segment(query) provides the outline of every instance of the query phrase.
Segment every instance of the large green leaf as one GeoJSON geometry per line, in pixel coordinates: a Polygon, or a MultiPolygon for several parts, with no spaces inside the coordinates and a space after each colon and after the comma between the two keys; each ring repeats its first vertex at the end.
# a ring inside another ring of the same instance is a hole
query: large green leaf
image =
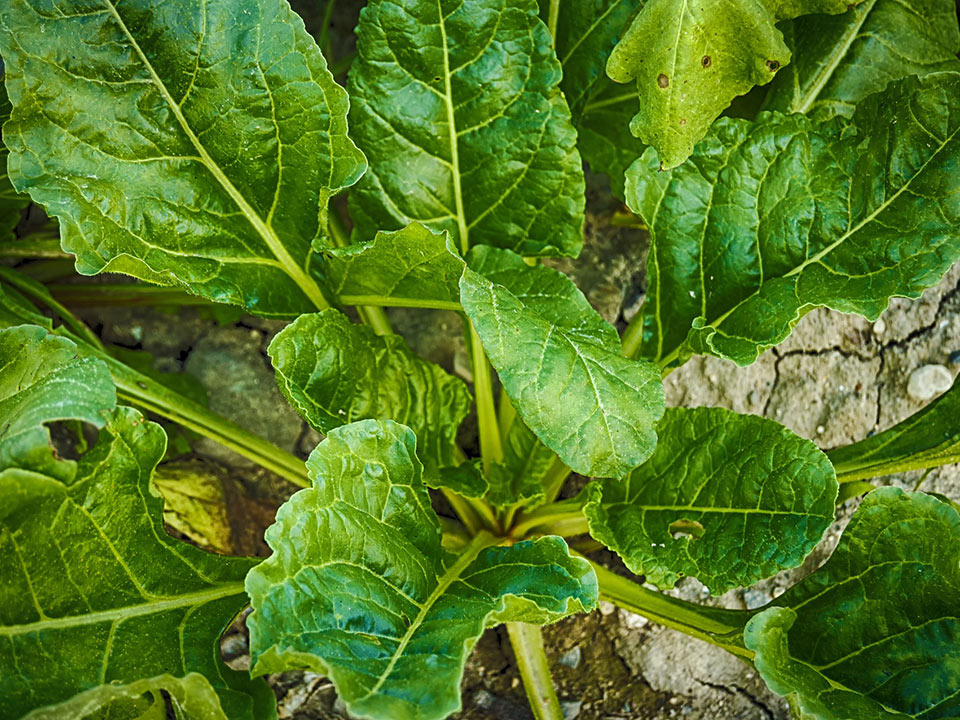
{"type": "Polygon", "coordinates": [[[491,464],[487,500],[498,509],[518,505],[527,507],[541,504],[546,499],[544,481],[548,472],[558,459],[556,454],[542,443],[542,442],[518,416],[507,429],[503,444],[503,457],[502,461],[491,464]]]}
{"type": "Polygon", "coordinates": [[[597,596],[596,576],[586,561],[570,556],[562,538],[548,537],[497,548],[494,537],[481,533],[459,556],[447,554],[441,547],[441,531],[422,480],[413,431],[394,422],[367,420],[333,430],[307,461],[315,487],[298,492],[281,508],[266,537],[275,554],[248,574],[247,584],[254,610],[248,619],[254,675],[304,667],[330,676],[351,712],[367,717],[390,720],[442,718],[460,708],[459,685],[466,657],[484,629],[509,620],[545,624],[576,611],[593,609],[597,596]]]}
{"type": "Polygon", "coordinates": [[[5,717],[17,718],[34,709],[61,703],[79,693],[111,683],[123,684],[164,674],[180,677],[193,672],[202,673],[216,689],[225,713],[229,718],[272,718],[274,702],[269,688],[229,669],[220,659],[219,635],[246,602],[242,580],[253,561],[211,555],[167,535],[161,520],[161,501],[149,488],[150,475],[163,454],[166,440],[162,429],[131,408],[118,408],[101,434],[98,444],[79,460],[76,480],[70,485],[32,471],[11,467],[0,474],[0,601],[0,666],[17,671],[0,673],[0,689],[5,717]]]}
{"type": "Polygon", "coordinates": [[[833,520],[838,487],[832,466],[826,456],[811,442],[796,435],[777,423],[757,416],[737,414],[721,408],[668,409],[658,427],[658,446],[652,457],[623,481],[596,481],[589,486],[588,501],[584,509],[592,536],[620,555],[629,569],[656,585],[669,589],[683,576],[695,576],[717,595],[734,587],[750,585],[781,570],[797,566],[816,545],[833,520]]]}
{"type": "Polygon", "coordinates": [[[461,300],[506,391],[521,418],[570,468],[585,475],[622,478],[651,455],[656,443],[655,424],[664,410],[664,391],[655,365],[622,357],[619,335],[592,307],[568,277],[543,265],[529,266],[513,252],[480,246],[471,251],[461,282],[461,300]]]}
{"type": "MultiPolygon", "coordinates": [[[[7,159],[8,153],[5,145],[0,142],[0,242],[7,240],[20,220],[22,210],[29,202],[29,196],[18,194],[11,184],[7,174],[7,159]]],[[[3,81],[4,72],[0,63],[0,126],[9,118],[11,108],[3,81]]]]}
{"type": "Polygon", "coordinates": [[[842,480],[848,482],[917,469],[922,469],[960,462],[960,382],[955,381],[951,389],[918,412],[883,432],[873,435],[853,444],[835,449],[828,454],[842,480]]]}
{"type": "Polygon", "coordinates": [[[127,0],[92,0],[79,6],[71,0],[9,0],[0,10],[0,49],[7,66],[7,86],[14,109],[4,129],[13,183],[60,220],[63,248],[76,255],[80,273],[123,272],[154,283],[179,286],[213,300],[237,304],[266,316],[290,316],[326,305],[310,267],[311,245],[322,246],[330,194],[354,183],[365,169],[363,156],[346,136],[347,95],[333,80],[316,45],[284,0],[127,0]]]}
{"type": "Polygon", "coordinates": [[[670,169],[686,160],[714,121],[735,97],[770,81],[778,70],[792,59],[790,52],[775,22],[811,13],[840,13],[848,8],[846,0],[648,0],[610,56],[607,66],[608,76],[620,83],[635,82],[640,98],[639,108],[631,123],[632,133],[656,149],[660,165],[670,169]]]}
{"type": "Polygon", "coordinates": [[[60,704],[40,709],[29,714],[25,720],[147,720],[164,720],[168,717],[167,706],[168,699],[176,718],[184,720],[229,720],[223,711],[216,693],[206,678],[198,673],[191,673],[180,679],[167,675],[135,681],[124,685],[106,684],[87,690],[60,704]]]}
{"type": "Polygon", "coordinates": [[[358,237],[368,239],[379,229],[396,230],[418,220],[435,230],[448,229],[461,249],[479,243],[509,248],[526,255],[577,255],[581,247],[584,204],[584,179],[570,112],[558,86],[562,75],[547,29],[537,16],[537,0],[371,0],[363,10],[357,30],[359,55],[350,68],[351,123],[358,143],[370,159],[370,170],[349,197],[358,237]]]}
{"type": "Polygon", "coordinates": [[[718,122],[687,164],[671,172],[659,172],[655,154],[650,150],[628,171],[628,205],[650,225],[652,245],[648,262],[649,287],[640,353],[668,365],[695,353],[710,353],[749,365],[767,348],[783,340],[804,313],[821,305],[877,319],[893,296],[915,297],[938,280],[960,255],[960,171],[955,160],[960,149],[960,74],[941,73],[892,83],[887,90],[862,101],[852,119],[818,124],[801,115],[763,114],[755,123],[727,118],[718,122]]]}
{"type": "Polygon", "coordinates": [[[421,459],[432,473],[440,467],[455,464],[454,453],[457,428],[470,409],[471,400],[466,385],[437,366],[415,355],[400,336],[378,336],[367,326],[352,323],[340,312],[330,309],[321,313],[302,316],[279,333],[270,344],[269,353],[283,394],[311,426],[324,433],[342,425],[369,418],[394,420],[409,425],[417,435],[421,459]]]}
{"type": "Polygon", "coordinates": [[[46,423],[64,420],[80,420],[102,428],[116,404],[116,394],[109,370],[102,361],[89,357],[79,358],[76,344],[68,340],[51,334],[44,328],[32,325],[20,325],[0,331],[0,419],[0,470],[16,467],[37,471],[64,481],[72,480],[77,470],[75,461],[59,458],[53,449],[46,423]]]}
{"type": "Polygon", "coordinates": [[[899,0],[865,0],[861,4],[840,15],[812,15],[783,23],[781,28],[795,58],[790,66],[779,73],[771,85],[765,108],[788,113],[799,112],[818,118],[852,114],[857,103],[866,96],[881,90],[891,81],[913,74],[922,75],[959,68],[960,36],[955,2],[951,0],[913,0],[907,4],[899,0]]]}
{"type": "Polygon", "coordinates": [[[463,263],[456,250],[451,248],[448,232],[435,233],[419,223],[415,223],[395,232],[379,232],[371,243],[351,245],[329,252],[324,267],[329,287],[344,304],[459,309],[459,279],[462,273],[463,263]]]}
{"type": "Polygon", "coordinates": [[[856,512],[828,563],[775,601],[746,625],[745,646],[755,652],[754,664],[772,690],[788,698],[798,717],[810,720],[887,720],[912,718],[931,720],[960,717],[960,517],[952,506],[923,493],[905,493],[892,487],[871,492],[856,512]]]}

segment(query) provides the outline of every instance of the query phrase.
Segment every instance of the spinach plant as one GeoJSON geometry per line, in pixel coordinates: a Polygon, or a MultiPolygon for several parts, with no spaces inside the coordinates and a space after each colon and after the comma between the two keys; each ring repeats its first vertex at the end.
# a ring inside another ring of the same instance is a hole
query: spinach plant
{"type": "Polygon", "coordinates": [[[383,719],[440,719],[460,709],[459,684],[467,657],[483,630],[505,623],[535,717],[561,718],[539,627],[594,608],[601,598],[726,649],[749,662],[801,718],[948,718],[960,715],[960,515],[951,499],[870,484],[873,477],[960,461],[959,387],[899,425],[828,454],[774,421],[715,408],[665,408],[662,378],[697,353],[750,365],[816,306],[877,318],[893,296],[917,297],[960,258],[960,44],[955,7],[949,0],[786,3],[640,0],[369,0],[362,11],[345,89],[286,0],[6,0],[0,7],[0,49],[5,69],[0,251],[13,260],[41,255],[41,236],[10,237],[29,199],[57,220],[60,244],[81,274],[124,273],[142,284],[45,286],[36,265],[0,267],[0,709],[2,717],[271,718],[277,709],[263,675],[304,668],[329,676],[352,714],[383,719]],[[84,292],[104,302],[221,303],[287,323],[268,351],[284,397],[325,438],[304,462],[212,412],[173,383],[106,345],[68,309],[84,292]],[[159,485],[151,481],[168,440],[158,418],[215,439],[300,486],[266,533],[268,559],[216,556],[166,534],[159,485]],[[650,233],[647,301],[622,334],[597,313],[573,282],[541,259],[579,254],[584,240],[584,160],[603,173],[650,233]],[[837,503],[866,493],[828,563],[766,606],[746,612],[700,606],[657,592],[690,575],[717,594],[801,565],[834,520],[837,503]],[[472,387],[414,353],[390,328],[390,307],[460,312],[472,367],[472,387]],[[230,670],[219,658],[219,635],[249,605],[250,674],[230,670]],[[48,426],[55,422],[98,429],[73,460],[54,451],[48,426]],[[613,550],[644,585],[584,556],[593,541],[613,550]],[[747,116],[717,118],[734,97],[770,81],[747,116]],[[476,409],[479,455],[467,457],[457,435],[471,408],[476,409]],[[347,192],[352,236],[331,199],[347,192]],[[581,493],[563,494],[572,472],[589,479],[581,493]]]}

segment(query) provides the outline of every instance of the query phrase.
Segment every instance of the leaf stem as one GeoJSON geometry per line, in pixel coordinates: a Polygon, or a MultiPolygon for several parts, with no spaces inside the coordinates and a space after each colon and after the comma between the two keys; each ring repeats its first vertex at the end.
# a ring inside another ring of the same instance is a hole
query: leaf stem
{"type": "Polygon", "coordinates": [[[558,535],[562,537],[570,537],[587,533],[588,529],[586,518],[583,513],[583,501],[578,497],[563,501],[547,504],[525,513],[521,513],[513,527],[511,534],[518,538],[526,537],[530,533],[558,535]]]}
{"type": "Polygon", "coordinates": [[[548,28],[555,47],[556,47],[556,41],[558,20],[559,12],[560,0],[550,0],[550,4],[548,18],[548,28]]]}
{"type": "MultiPolygon", "coordinates": [[[[382,307],[370,305],[357,305],[356,309],[362,321],[373,329],[376,334],[381,336],[393,334],[392,326],[382,307]]],[[[343,221],[335,207],[330,207],[328,213],[328,224],[332,242],[336,247],[341,248],[350,245],[349,233],[343,221]]],[[[341,297],[341,303],[345,301],[341,297]]]]}
{"type": "Polygon", "coordinates": [[[500,431],[493,396],[491,370],[480,340],[472,322],[469,323],[471,357],[474,380],[474,391],[477,409],[480,445],[484,474],[489,477],[491,466],[503,460],[503,452],[500,431]]]}
{"type": "Polygon", "coordinates": [[[642,342],[643,334],[643,313],[641,308],[630,321],[621,338],[622,350],[622,356],[629,358],[636,358],[639,353],[642,342]]]}
{"type": "Polygon", "coordinates": [[[530,707],[536,720],[563,720],[563,713],[553,683],[548,662],[545,654],[541,628],[535,625],[509,621],[506,625],[530,707]]]}

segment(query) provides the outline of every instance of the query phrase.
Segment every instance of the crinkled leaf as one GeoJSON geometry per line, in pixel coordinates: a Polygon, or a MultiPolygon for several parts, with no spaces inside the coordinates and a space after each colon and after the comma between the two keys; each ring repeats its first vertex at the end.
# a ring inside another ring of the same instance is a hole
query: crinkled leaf
{"type": "Polygon", "coordinates": [[[228,718],[273,718],[274,701],[269,688],[229,669],[220,659],[219,636],[246,602],[242,580],[253,561],[209,554],[167,535],[161,520],[161,501],[149,488],[150,475],[164,452],[165,433],[134,410],[120,407],[102,432],[98,444],[79,460],[76,480],[70,485],[29,470],[11,468],[0,473],[0,593],[0,667],[19,669],[0,674],[0,690],[6,717],[18,718],[34,709],[61,703],[77,694],[112,682],[123,684],[167,673],[178,677],[193,672],[204,674],[216,690],[228,718]]]}
{"type": "Polygon", "coordinates": [[[635,82],[639,95],[639,109],[631,123],[632,133],[656,149],[660,164],[666,168],[676,167],[690,156],[695,145],[735,97],[770,81],[781,67],[790,61],[792,55],[775,23],[809,13],[839,13],[848,9],[848,0],[808,0],[791,2],[781,0],[647,0],[610,56],[607,66],[608,76],[620,83],[635,82]]]}
{"type": "Polygon", "coordinates": [[[776,600],[746,625],[745,645],[756,653],[754,664],[773,691],[788,698],[798,717],[813,720],[885,720],[913,718],[932,720],[960,717],[960,517],[954,507],[922,493],[907,493],[895,488],[882,488],[869,494],[855,513],[830,559],[815,573],[776,600]]]}
{"type": "Polygon", "coordinates": [[[670,408],[658,426],[658,446],[652,457],[622,482],[608,480],[592,482],[584,510],[592,536],[619,554],[633,572],[644,575],[648,582],[669,589],[683,576],[695,576],[717,595],[737,586],[748,586],[779,571],[799,565],[820,540],[833,520],[838,487],[830,461],[816,446],[773,421],[750,415],[740,415],[721,408],[670,408]]]}
{"type": "Polygon", "coordinates": [[[449,230],[458,247],[486,244],[513,249],[525,255],[577,255],[581,249],[584,206],[584,178],[569,109],[558,86],[562,75],[546,26],[539,20],[536,0],[463,0],[456,2],[429,0],[371,0],[362,11],[357,31],[359,55],[350,69],[351,124],[355,138],[370,160],[370,170],[350,195],[350,207],[360,239],[370,238],[378,229],[397,230],[416,220],[435,230],[449,230]]]}
{"type": "Polygon", "coordinates": [[[152,475],[151,486],[163,499],[163,518],[165,523],[189,538],[200,546],[222,553],[229,553],[232,546],[232,532],[222,478],[213,471],[198,463],[182,462],[161,464],[152,475]]]}
{"type": "Polygon", "coordinates": [[[330,251],[325,263],[325,270],[330,288],[344,304],[374,304],[378,305],[459,309],[459,280],[463,267],[463,260],[449,246],[448,232],[435,233],[422,224],[414,223],[397,232],[379,232],[371,243],[348,246],[344,248],[330,251]]]}
{"type": "Polygon", "coordinates": [[[64,420],[80,420],[102,428],[116,404],[116,392],[108,369],[102,361],[88,357],[78,357],[78,347],[70,340],[53,335],[40,326],[21,325],[0,330],[0,457],[0,470],[17,467],[40,472],[66,482],[72,480],[76,472],[76,462],[60,459],[54,450],[46,423],[64,420]]]}
{"type": "Polygon", "coordinates": [[[664,410],[664,391],[655,365],[622,357],[619,337],[615,329],[603,320],[573,283],[563,274],[541,265],[529,266],[513,252],[484,247],[472,249],[461,282],[461,299],[465,311],[473,323],[490,360],[520,417],[568,466],[579,473],[601,477],[623,477],[650,456],[656,443],[655,424],[664,410]]]}
{"type": "Polygon", "coordinates": [[[545,499],[545,491],[544,480],[549,470],[558,460],[557,455],[545,445],[527,426],[518,416],[511,424],[503,441],[503,462],[493,463],[490,470],[490,489],[486,499],[497,508],[506,508],[517,504],[526,507],[540,505],[545,499]]]}
{"type": "Polygon", "coordinates": [[[279,333],[270,344],[269,353],[283,394],[311,426],[324,434],[341,425],[368,418],[389,419],[408,424],[418,436],[421,459],[432,473],[439,467],[455,465],[454,452],[457,428],[469,410],[471,401],[466,385],[437,366],[415,355],[398,335],[378,336],[367,326],[352,323],[340,312],[331,309],[321,313],[302,316],[279,333]]]}
{"type": "Polygon", "coordinates": [[[445,467],[440,469],[439,474],[435,477],[426,476],[423,481],[427,486],[437,489],[446,488],[466,497],[475,498],[483,498],[489,488],[488,481],[483,475],[481,459],[475,458],[464,462],[457,466],[445,467]]]}
{"type": "Polygon", "coordinates": [[[0,11],[0,48],[7,67],[7,86],[14,109],[3,136],[10,150],[10,172],[14,185],[59,219],[64,249],[76,255],[80,273],[123,272],[154,283],[178,286],[213,300],[237,304],[264,316],[290,316],[326,305],[310,269],[311,244],[321,247],[326,229],[326,205],[331,194],[354,183],[365,169],[364,157],[346,136],[347,95],[332,79],[320,51],[284,0],[175,0],[171,2],[92,0],[79,7],[69,0],[9,0],[0,11]]]}
{"type": "Polygon", "coordinates": [[[956,6],[953,0],[865,0],[861,4],[840,15],[811,15],[781,24],[787,46],[793,51],[793,62],[778,74],[770,88],[765,108],[787,113],[800,112],[822,119],[837,115],[851,115],[857,103],[868,95],[881,90],[891,81],[915,74],[924,75],[939,71],[960,69],[957,55],[960,50],[960,32],[958,28],[956,6]]]}
{"type": "MultiPolygon", "coordinates": [[[[7,159],[8,153],[4,144],[0,141],[0,241],[8,240],[13,235],[13,231],[19,222],[23,208],[29,203],[29,197],[16,192],[9,180],[7,173],[7,159]]],[[[4,73],[2,63],[0,63],[0,126],[9,118],[11,108],[3,82],[4,73]]]]}
{"type": "Polygon", "coordinates": [[[651,150],[628,171],[628,205],[649,224],[652,244],[648,264],[649,287],[641,353],[668,365],[693,353],[713,354],[746,365],[787,336],[801,316],[818,305],[877,319],[893,296],[915,297],[935,283],[960,256],[960,174],[955,161],[960,148],[960,74],[942,73],[892,83],[887,90],[862,101],[852,119],[818,124],[801,115],[762,114],[756,123],[730,119],[720,120],[685,166],[661,173],[651,150]]]}
{"type": "Polygon", "coordinates": [[[883,432],[873,435],[853,444],[835,449],[828,454],[838,473],[847,482],[916,469],[922,469],[960,462],[960,382],[955,381],[951,389],[918,412],[883,432]]]}
{"type": "Polygon", "coordinates": [[[561,538],[548,537],[495,548],[496,539],[482,534],[458,557],[441,549],[441,531],[422,480],[413,431],[394,422],[366,420],[333,430],[307,461],[315,487],[298,492],[281,508],[266,537],[275,554],[248,574],[247,585],[254,610],[248,619],[254,675],[302,667],[330,676],[351,713],[387,720],[442,718],[460,708],[459,685],[466,657],[484,629],[509,620],[545,624],[576,611],[594,608],[597,595],[596,576],[584,560],[571,557],[561,538]]]}
{"type": "Polygon", "coordinates": [[[186,720],[229,720],[223,711],[216,693],[206,678],[199,673],[191,673],[182,678],[165,675],[131,682],[125,685],[105,684],[83,692],[63,703],[38,710],[29,714],[24,720],[107,720],[160,720],[168,717],[167,708],[168,698],[176,718],[186,720]]]}

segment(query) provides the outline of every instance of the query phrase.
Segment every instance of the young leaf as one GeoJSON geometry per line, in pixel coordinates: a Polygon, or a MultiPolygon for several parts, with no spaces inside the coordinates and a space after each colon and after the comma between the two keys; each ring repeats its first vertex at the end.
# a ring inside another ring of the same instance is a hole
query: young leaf
{"type": "Polygon", "coordinates": [[[455,465],[454,452],[457,428],[470,409],[470,395],[464,383],[413,353],[399,336],[378,336],[369,327],[352,323],[340,312],[331,309],[320,313],[301,316],[275,337],[268,350],[282,393],[311,426],[324,434],[342,425],[369,418],[389,419],[408,424],[418,436],[421,458],[432,475],[439,467],[455,465]]]}
{"type": "Polygon", "coordinates": [[[79,420],[102,428],[116,405],[116,391],[109,371],[102,361],[89,357],[79,358],[76,344],[68,340],[51,334],[44,328],[31,325],[20,325],[0,331],[0,419],[0,470],[15,467],[36,471],[66,482],[72,481],[77,469],[75,461],[60,459],[54,452],[46,423],[63,420],[79,420]]]}
{"type": "Polygon", "coordinates": [[[894,718],[952,718],[960,714],[960,537],[960,517],[953,507],[923,493],[906,493],[896,488],[883,488],[870,493],[854,515],[829,561],[811,576],[787,592],[748,623],[744,635],[745,645],[756,653],[754,663],[771,690],[789,699],[798,716],[815,720],[886,720],[894,718]]]}
{"type": "Polygon", "coordinates": [[[179,286],[201,296],[239,305],[264,316],[289,316],[327,305],[310,268],[311,245],[322,248],[328,198],[335,192],[354,183],[365,169],[364,157],[346,136],[347,95],[333,80],[320,53],[298,17],[283,0],[134,1],[94,0],[78,11],[68,1],[54,0],[42,12],[25,0],[9,0],[0,11],[0,51],[5,61],[13,114],[4,128],[13,183],[60,220],[63,249],[75,254],[80,273],[123,272],[154,283],[179,286]]]}
{"type": "Polygon", "coordinates": [[[246,583],[254,610],[249,619],[253,675],[304,667],[331,677],[351,713],[386,720],[442,718],[460,708],[459,685],[466,656],[484,629],[509,620],[545,624],[596,605],[596,578],[587,561],[570,556],[561,538],[547,537],[496,548],[497,540],[484,532],[457,557],[442,550],[440,526],[421,478],[422,467],[415,454],[416,441],[412,430],[391,421],[367,420],[332,430],[307,461],[315,487],[298,492],[281,508],[266,537],[275,554],[249,573],[246,583]]]}
{"type": "Polygon", "coordinates": [[[779,571],[799,565],[833,521],[838,487],[830,460],[810,441],[800,438],[776,422],[751,415],[740,415],[721,408],[670,408],[658,426],[658,446],[652,457],[622,482],[608,480],[592,482],[587,492],[588,501],[584,509],[592,536],[620,555],[630,570],[646,577],[647,581],[664,588],[672,588],[681,576],[695,576],[717,595],[737,586],[748,586],[779,571]]]}
{"type": "Polygon", "coordinates": [[[821,120],[836,115],[851,115],[857,103],[868,95],[881,90],[890,82],[914,74],[921,76],[935,72],[960,69],[957,55],[960,50],[960,34],[955,3],[951,0],[914,0],[908,4],[895,0],[867,0],[840,15],[811,15],[781,24],[785,39],[794,56],[791,64],[776,75],[767,97],[766,109],[789,113],[801,112],[821,120]]]}
{"type": "MultiPolygon", "coordinates": [[[[22,210],[29,204],[29,196],[18,194],[10,182],[7,172],[7,160],[8,152],[5,145],[0,141],[0,243],[12,237],[14,229],[20,220],[22,210]]],[[[11,107],[3,81],[3,70],[0,66],[0,127],[9,117],[11,107]]]]}
{"type": "Polygon", "coordinates": [[[644,313],[644,337],[640,352],[667,366],[693,353],[708,353],[749,365],[767,348],[783,340],[803,314],[819,305],[876,319],[894,296],[915,297],[938,280],[960,255],[960,176],[955,161],[960,145],[960,74],[942,73],[894,82],[884,91],[861,102],[852,120],[817,124],[800,115],[763,114],[756,123],[730,119],[719,121],[686,165],[664,174],[650,150],[628,171],[628,205],[650,225],[652,245],[648,262],[650,285],[644,313]]]}
{"type": "Polygon", "coordinates": [[[790,61],[791,54],[774,23],[808,13],[840,13],[848,8],[848,0],[812,0],[802,3],[778,2],[774,0],[733,0],[729,2],[709,0],[647,0],[607,62],[607,74],[618,83],[635,82],[640,97],[639,110],[630,124],[633,134],[656,149],[661,167],[672,168],[685,161],[714,121],[735,97],[770,81],[779,69],[790,61]]]}
{"type": "Polygon", "coordinates": [[[922,469],[960,462],[960,382],[955,381],[951,389],[918,412],[883,432],[873,435],[853,444],[835,449],[828,454],[843,482],[848,482],[917,469],[922,469]]]}
{"type": "Polygon", "coordinates": [[[370,159],[370,170],[350,196],[350,208],[359,238],[369,238],[379,229],[396,230],[416,220],[435,230],[448,229],[461,249],[481,243],[509,248],[525,255],[563,254],[576,257],[582,245],[584,178],[569,110],[558,87],[562,75],[545,25],[537,18],[537,0],[464,0],[455,4],[425,0],[371,0],[362,11],[357,31],[359,55],[350,68],[351,122],[357,142],[370,159]]]}
{"type": "Polygon", "coordinates": [[[656,443],[655,425],[664,411],[664,391],[655,365],[622,357],[619,337],[615,329],[605,322],[571,281],[561,273],[541,265],[528,266],[521,257],[504,250],[482,247],[472,249],[460,283],[462,304],[521,419],[572,469],[584,475],[621,478],[650,456],[656,443]]]}
{"type": "Polygon", "coordinates": [[[168,698],[175,717],[187,720],[229,720],[223,711],[216,693],[206,678],[199,673],[190,673],[182,678],[176,678],[168,674],[146,679],[134,681],[124,685],[106,684],[87,690],[62,703],[42,708],[27,715],[25,720],[98,720],[106,718],[130,718],[134,720],[157,720],[168,717],[167,704],[168,698]]]}
{"type": "Polygon", "coordinates": [[[170,537],[161,524],[161,501],[149,488],[150,475],[165,450],[164,432],[131,408],[120,407],[106,425],[96,446],[79,460],[76,480],[70,486],[30,470],[10,468],[0,474],[0,569],[0,632],[7,640],[0,645],[0,666],[19,670],[0,674],[0,690],[6,715],[17,719],[33,709],[61,703],[79,693],[111,683],[123,684],[168,673],[178,677],[193,672],[204,674],[216,690],[225,713],[230,719],[272,717],[273,698],[269,688],[227,668],[220,659],[218,636],[246,602],[242,580],[252,561],[212,555],[170,537]]]}
{"type": "Polygon", "coordinates": [[[504,456],[502,461],[491,465],[490,489],[486,499],[497,508],[504,508],[518,504],[525,507],[540,505],[545,499],[544,477],[557,459],[556,454],[542,443],[520,418],[515,418],[508,430],[503,445],[504,456]]]}
{"type": "Polygon", "coordinates": [[[378,232],[372,243],[352,245],[331,251],[326,258],[324,268],[330,288],[344,304],[441,308],[459,310],[459,281],[464,265],[457,251],[451,247],[448,232],[435,233],[422,224],[414,223],[397,232],[378,232]]]}

